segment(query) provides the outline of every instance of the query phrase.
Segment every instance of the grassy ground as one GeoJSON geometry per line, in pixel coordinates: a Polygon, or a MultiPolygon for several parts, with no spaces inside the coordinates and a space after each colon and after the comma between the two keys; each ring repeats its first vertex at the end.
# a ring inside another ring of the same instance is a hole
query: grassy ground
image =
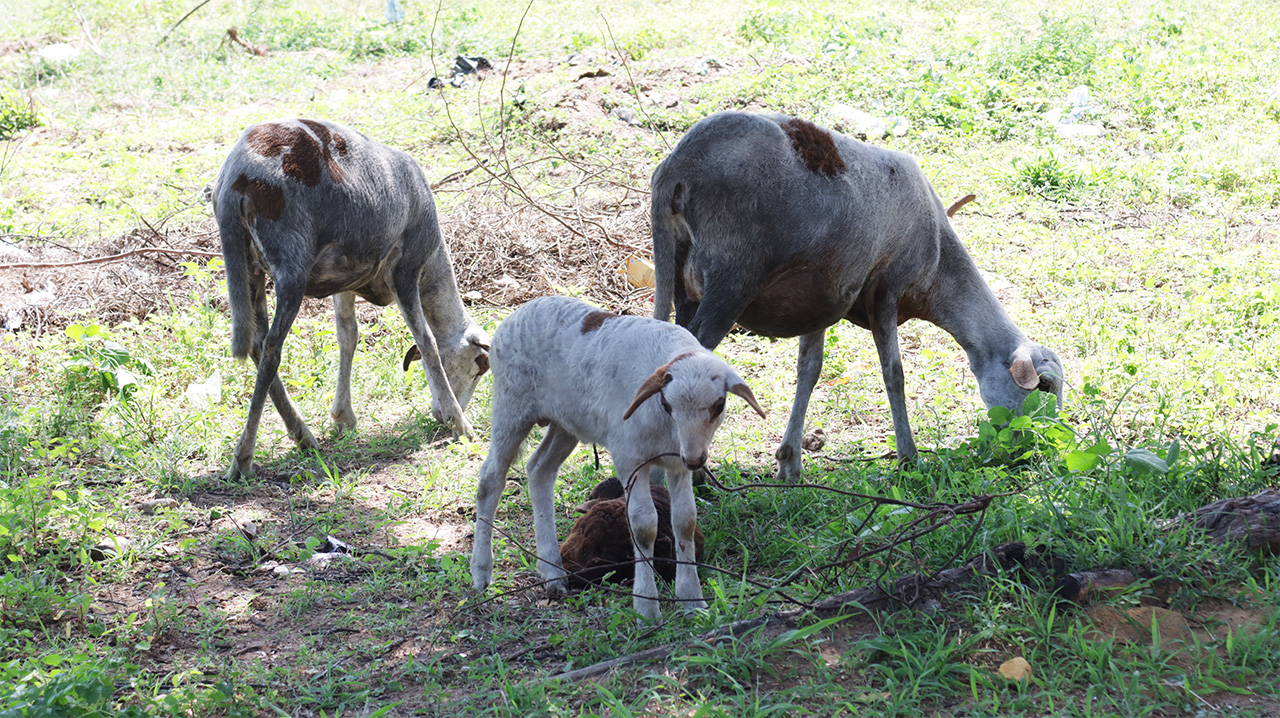
{"type": "MultiPolygon", "coordinates": [[[[411,339],[397,313],[362,305],[356,434],[325,433],[337,356],[326,304],[309,303],[285,347],[284,380],[323,443],[320,456],[292,449],[276,416],[265,417],[254,479],[222,481],[251,387],[248,369],[232,362],[219,261],[193,254],[70,268],[0,269],[0,321],[22,320],[0,341],[0,715],[794,715],[1273,715],[1280,712],[1279,564],[1270,556],[1242,555],[1167,523],[1183,510],[1276,485],[1280,360],[1280,95],[1274,49],[1280,22],[1251,2],[1089,3],[1044,10],[1036,3],[670,3],[492,2],[408,8],[404,22],[385,25],[381,3],[240,2],[207,4],[173,29],[190,5],[95,0],[28,3],[0,19],[0,263],[92,256],[150,243],[189,252],[218,247],[201,193],[241,130],[254,121],[294,115],[331,117],[417,156],[432,180],[470,311],[491,330],[522,299],[552,292],[580,294],[607,308],[646,312],[646,298],[613,270],[647,242],[647,175],[690,124],[719,108],[781,110],[839,125],[838,103],[862,109],[905,130],[866,140],[915,154],[945,201],[976,192],[954,224],[1011,314],[1029,335],[1062,353],[1070,384],[1061,413],[1040,409],[1020,435],[983,411],[961,349],[937,328],[910,323],[901,332],[912,420],[926,459],[907,469],[879,459],[892,435],[871,337],[848,324],[829,330],[826,366],[807,423],[826,430],[827,447],[805,457],[808,483],[916,501],[962,502],[981,493],[1001,494],[985,511],[878,554],[920,512],[869,505],[823,489],[705,490],[698,507],[709,550],[702,580],[712,608],[639,627],[627,596],[596,590],[549,602],[533,588],[531,512],[518,475],[501,502],[496,590],[475,596],[466,571],[475,476],[487,448],[488,383],[469,408],[478,440],[454,441],[428,417],[425,380],[394,362],[411,339]],[[912,573],[945,570],[1007,540],[1033,545],[1044,562],[906,612],[829,624],[806,621],[739,639],[686,644],[665,660],[576,683],[548,676],[912,573]],[[1050,587],[1062,573],[1102,567],[1134,568],[1141,582],[1082,606],[1055,602],[1050,587]],[[489,57],[498,70],[441,92],[427,89],[459,53],[489,57]],[[1007,682],[996,669],[1015,655],[1030,662],[1030,681],[1007,682]],[[308,562],[331,535],[352,547],[350,555],[308,562]],[[40,60],[39,49],[63,41],[80,50],[68,61],[40,60]],[[120,557],[93,548],[112,536],[131,541],[120,557]],[[1102,129],[1101,136],[1066,136],[1071,121],[1102,129]],[[149,498],[177,501],[149,515],[135,505],[149,498]],[[268,55],[228,42],[226,28],[268,55]]],[[[793,390],[795,343],[734,334],[721,347],[770,412],[764,421],[737,405],[715,443],[715,474],[729,486],[768,477],[793,390]]],[[[565,465],[557,506],[574,506],[609,469],[582,446],[565,465]]]]}

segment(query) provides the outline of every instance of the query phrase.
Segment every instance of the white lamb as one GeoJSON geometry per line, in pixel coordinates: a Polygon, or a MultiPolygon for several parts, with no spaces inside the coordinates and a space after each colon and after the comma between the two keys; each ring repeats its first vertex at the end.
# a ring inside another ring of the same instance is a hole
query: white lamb
{"type": "Polygon", "coordinates": [[[563,593],[565,582],[554,521],[554,485],[558,468],[581,441],[609,447],[618,477],[628,486],[628,517],[636,550],[634,610],[651,620],[660,614],[652,560],[657,524],[648,475],[640,472],[647,463],[667,471],[678,566],[675,587],[676,597],[687,607],[705,607],[695,564],[694,530],[697,525],[690,473],[706,464],[710,442],[723,419],[727,392],[736,394],[765,416],[750,389],[728,364],[701,346],[686,329],[650,318],[614,315],[567,297],[544,297],[523,305],[501,324],[491,341],[490,360],[494,380],[490,451],[482,467],[477,496],[477,522],[470,570],[475,588],[482,591],[491,583],[493,520],[508,470],[535,423],[549,429],[527,464],[528,481],[533,509],[539,571],[551,593],[563,593]]]}

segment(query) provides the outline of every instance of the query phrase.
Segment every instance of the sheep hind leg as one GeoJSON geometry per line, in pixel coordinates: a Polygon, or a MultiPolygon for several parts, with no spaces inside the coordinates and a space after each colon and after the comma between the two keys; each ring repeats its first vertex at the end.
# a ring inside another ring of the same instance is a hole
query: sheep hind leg
{"type": "Polygon", "coordinates": [[[553,423],[528,462],[527,469],[529,488],[534,517],[535,539],[539,573],[545,582],[547,594],[560,595],[565,591],[565,572],[562,566],[555,523],[554,500],[554,486],[559,467],[580,443],[570,432],[553,423]]]}
{"type": "Polygon", "coordinates": [[[314,448],[315,441],[284,389],[278,375],[283,343],[300,308],[304,295],[306,274],[301,272],[278,272],[276,291],[276,312],[270,328],[260,342],[255,340],[251,353],[257,366],[255,384],[245,425],[236,446],[232,463],[226,475],[228,480],[251,473],[253,456],[262,412],[269,393],[293,437],[306,448],[314,448]]]}
{"type": "Polygon", "coordinates": [[[340,292],[332,296],[335,314],[335,325],[339,348],[339,368],[334,400],[330,413],[337,427],[348,430],[354,429],[357,422],[352,406],[350,388],[353,358],[358,336],[358,329],[355,316],[355,294],[350,292],[340,292]]]}
{"type": "Polygon", "coordinates": [[[797,382],[792,409],[783,440],[775,455],[778,462],[777,480],[795,483],[802,477],[802,456],[801,443],[808,404],[813,390],[821,373],[824,357],[825,329],[800,336],[797,370],[797,382]]]}

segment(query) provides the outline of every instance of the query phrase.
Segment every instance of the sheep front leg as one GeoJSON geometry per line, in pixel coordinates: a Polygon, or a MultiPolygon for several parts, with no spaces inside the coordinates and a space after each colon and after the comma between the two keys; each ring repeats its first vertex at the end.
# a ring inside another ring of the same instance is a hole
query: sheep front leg
{"type": "Polygon", "coordinates": [[[421,360],[432,395],[433,415],[436,420],[452,427],[455,436],[465,435],[470,436],[473,432],[472,427],[465,417],[449,382],[441,361],[438,346],[424,315],[416,275],[403,275],[398,271],[394,280],[400,311],[408,326],[421,355],[421,360]]]}
{"type": "Polygon", "coordinates": [[[800,336],[796,391],[789,420],[782,443],[774,455],[778,462],[777,480],[795,483],[802,477],[802,457],[801,444],[808,403],[821,372],[824,356],[825,329],[800,336]]]}
{"type": "MultiPolygon", "coordinates": [[[[633,607],[644,619],[657,620],[660,610],[653,561],[654,546],[657,535],[657,512],[652,499],[649,482],[640,477],[631,482],[626,499],[635,559],[633,591],[633,607]]],[[[630,477],[637,469],[637,464],[626,465],[621,462],[615,465],[619,477],[630,477]]]]}
{"type": "Polygon", "coordinates": [[[505,420],[505,402],[499,394],[493,401],[494,412],[490,449],[481,469],[476,501],[476,522],[470,568],[473,586],[477,590],[482,591],[492,583],[493,556],[492,541],[496,511],[508,470],[518,454],[522,443],[531,428],[531,423],[505,420]]]}
{"type": "Polygon", "coordinates": [[[886,300],[875,305],[870,322],[881,365],[895,433],[896,453],[900,462],[913,461],[919,456],[909,421],[905,397],[905,382],[897,336],[897,310],[896,301],[886,300]]]}
{"type": "Polygon", "coordinates": [[[696,509],[692,485],[692,472],[682,471],[670,479],[671,513],[672,526],[676,545],[675,557],[677,562],[675,592],[683,607],[692,609],[706,608],[707,604],[703,599],[696,563],[696,544],[695,540],[696,518],[696,509]]]}
{"type": "Polygon", "coordinates": [[[529,461],[527,467],[529,491],[533,508],[536,547],[539,573],[545,582],[547,594],[560,595],[565,591],[565,572],[562,566],[555,523],[554,500],[554,486],[559,467],[577,446],[578,440],[570,433],[553,422],[529,461]]]}

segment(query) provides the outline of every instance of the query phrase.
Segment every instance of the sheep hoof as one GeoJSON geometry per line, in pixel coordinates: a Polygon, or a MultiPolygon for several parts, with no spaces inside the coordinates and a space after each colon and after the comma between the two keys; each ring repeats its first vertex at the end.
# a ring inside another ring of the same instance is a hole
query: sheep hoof
{"type": "Polygon", "coordinates": [[[252,476],[252,457],[245,459],[234,459],[224,477],[225,481],[233,481],[241,477],[247,477],[252,476]]]}
{"type": "Polygon", "coordinates": [[[353,411],[349,406],[345,408],[332,410],[330,415],[339,431],[353,431],[356,427],[357,421],[353,411]]]}
{"type": "Polygon", "coordinates": [[[321,447],[308,428],[303,427],[301,433],[294,437],[297,444],[300,448],[307,450],[317,450],[321,447]]]}
{"type": "Polygon", "coordinates": [[[560,598],[566,595],[567,591],[564,580],[565,579],[561,578],[548,582],[545,586],[546,595],[550,598],[560,598]]]}

